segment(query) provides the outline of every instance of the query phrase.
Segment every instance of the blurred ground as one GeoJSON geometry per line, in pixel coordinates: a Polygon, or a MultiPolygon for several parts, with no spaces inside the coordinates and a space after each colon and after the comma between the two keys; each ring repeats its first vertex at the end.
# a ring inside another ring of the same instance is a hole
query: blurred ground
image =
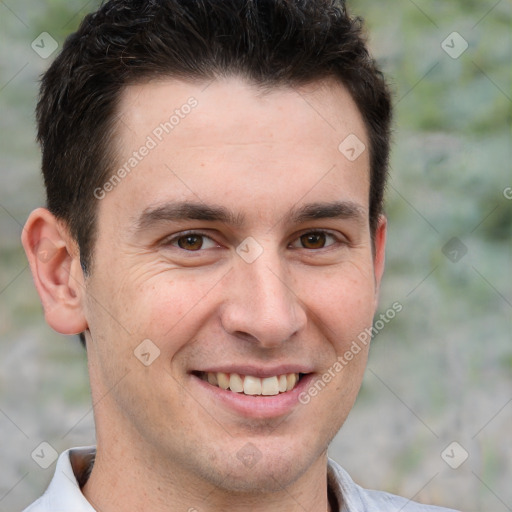
{"type": "MultiPolygon", "coordinates": [[[[512,346],[511,339],[512,297],[511,252],[512,188],[510,128],[511,108],[512,4],[507,0],[453,2],[400,0],[391,2],[351,1],[352,11],[366,18],[372,47],[393,86],[397,111],[392,170],[387,203],[390,231],[381,309],[383,313],[397,300],[404,308],[375,338],[367,374],[356,407],[333,444],[330,453],[364,486],[384,489],[418,500],[455,507],[469,512],[512,511],[512,346]],[[454,470],[444,460],[456,465],[467,453],[468,459],[454,470]]],[[[75,445],[95,443],[84,353],[77,340],[56,335],[46,326],[19,241],[22,226],[31,209],[44,203],[32,114],[37,94],[37,78],[51,59],[41,58],[30,46],[40,33],[47,32],[61,45],[64,37],[96,1],[60,0],[42,2],[4,0],[0,2],[0,99],[2,136],[0,140],[0,427],[0,512],[19,511],[43,492],[55,467],[42,470],[31,458],[32,451],[44,440],[60,451],[75,445]]]]}

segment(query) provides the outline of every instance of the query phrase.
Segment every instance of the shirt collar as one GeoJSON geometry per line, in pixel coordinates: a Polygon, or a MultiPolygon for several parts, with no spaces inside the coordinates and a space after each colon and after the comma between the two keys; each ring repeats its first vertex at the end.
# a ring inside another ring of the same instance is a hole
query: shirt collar
{"type": "MultiPolygon", "coordinates": [[[[63,452],[59,457],[53,478],[48,488],[42,497],[35,504],[34,511],[68,512],[71,510],[74,512],[96,512],[91,505],[82,494],[78,481],[82,479],[82,475],[87,472],[91,462],[94,458],[96,449],[93,445],[88,447],[76,448],[63,452]]],[[[26,512],[30,512],[33,507],[29,507],[26,512]]]]}
{"type": "Polygon", "coordinates": [[[330,498],[331,505],[333,508],[333,512],[354,512],[366,510],[358,492],[358,487],[344,469],[332,459],[328,459],[327,477],[328,481],[328,495],[333,497],[336,503],[332,503],[333,499],[330,498]]]}

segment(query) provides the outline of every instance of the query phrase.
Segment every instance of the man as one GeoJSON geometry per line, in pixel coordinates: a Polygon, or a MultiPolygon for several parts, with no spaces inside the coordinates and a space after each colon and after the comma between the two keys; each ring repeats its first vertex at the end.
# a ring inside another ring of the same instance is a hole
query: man
{"type": "Polygon", "coordinates": [[[31,213],[22,237],[48,324],[61,334],[81,334],[87,350],[98,446],[63,452],[48,492],[27,510],[31,512],[124,511],[306,510],[311,511],[442,511],[381,492],[362,490],[327,454],[327,447],[351,410],[361,383],[368,354],[368,343],[353,344],[371,326],[383,271],[386,225],[381,205],[387,169],[391,109],[387,88],[362,39],[360,20],[350,18],[342,4],[334,1],[180,0],[147,1],[112,0],[84,20],[44,77],[37,112],[48,205],[31,213]]]}

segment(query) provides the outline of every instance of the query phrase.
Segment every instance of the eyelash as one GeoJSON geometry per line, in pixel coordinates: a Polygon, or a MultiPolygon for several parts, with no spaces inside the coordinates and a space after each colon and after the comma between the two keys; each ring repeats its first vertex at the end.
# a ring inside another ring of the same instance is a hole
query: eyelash
{"type": "MultiPolygon", "coordinates": [[[[207,234],[200,231],[185,231],[172,236],[164,241],[164,245],[168,246],[172,246],[183,251],[192,253],[207,250],[202,248],[202,247],[196,251],[184,249],[177,246],[179,240],[188,236],[193,236],[202,237],[212,241],[218,245],[212,237],[207,234]]],[[[325,246],[318,249],[308,249],[304,247],[300,247],[300,249],[304,249],[310,251],[320,250],[329,248],[334,245],[346,243],[330,231],[318,229],[320,230],[311,230],[300,233],[289,245],[299,240],[304,236],[316,234],[314,235],[322,234],[333,239],[333,242],[325,246]]]]}

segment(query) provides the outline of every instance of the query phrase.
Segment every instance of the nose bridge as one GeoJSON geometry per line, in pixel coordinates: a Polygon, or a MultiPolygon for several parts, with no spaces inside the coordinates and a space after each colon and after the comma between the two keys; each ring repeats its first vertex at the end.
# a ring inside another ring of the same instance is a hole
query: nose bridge
{"type": "Polygon", "coordinates": [[[223,323],[226,330],[233,334],[246,337],[248,335],[262,346],[269,347],[277,346],[287,340],[304,326],[306,317],[298,298],[292,289],[289,276],[278,255],[269,250],[265,250],[255,261],[249,263],[240,258],[235,264],[234,280],[236,284],[228,301],[229,305],[225,312],[223,323]]]}

